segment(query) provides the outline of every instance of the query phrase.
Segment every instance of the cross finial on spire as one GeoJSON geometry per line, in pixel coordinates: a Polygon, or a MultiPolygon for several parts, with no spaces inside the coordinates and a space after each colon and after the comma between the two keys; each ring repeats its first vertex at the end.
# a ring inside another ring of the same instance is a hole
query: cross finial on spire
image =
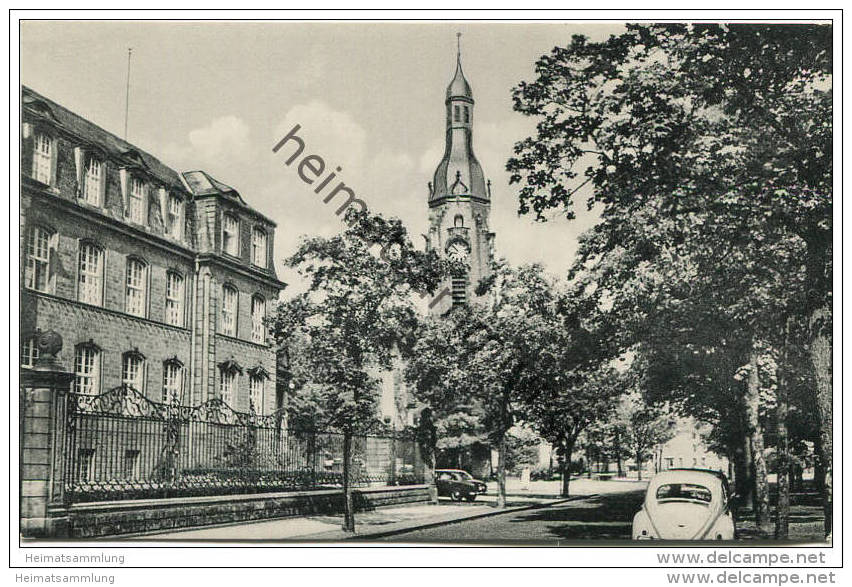
{"type": "Polygon", "coordinates": [[[460,40],[462,35],[461,31],[456,33],[457,39],[457,58],[460,62],[460,40]]]}

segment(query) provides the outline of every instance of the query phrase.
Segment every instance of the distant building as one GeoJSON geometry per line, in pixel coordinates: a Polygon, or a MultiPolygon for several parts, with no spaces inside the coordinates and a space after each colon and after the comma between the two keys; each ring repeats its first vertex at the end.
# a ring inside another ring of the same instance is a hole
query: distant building
{"type": "Polygon", "coordinates": [[[678,422],[678,434],[659,449],[658,464],[661,470],[666,470],[674,468],[699,468],[710,469],[728,473],[728,460],[709,450],[702,440],[702,433],[706,427],[691,419],[685,419],[678,422]]]}
{"type": "Polygon", "coordinates": [[[38,355],[34,340],[38,330],[57,330],[65,342],[58,359],[75,374],[74,390],[94,395],[128,383],[151,400],[179,399],[183,404],[196,404],[217,396],[237,410],[267,413],[282,406],[282,394],[276,394],[276,354],[267,334],[265,320],[284,284],[277,278],[272,257],[275,223],[247,204],[237,191],[199,170],[180,175],[147,153],[24,86],[22,93],[20,244],[21,258],[21,369],[33,368],[38,355]]]}

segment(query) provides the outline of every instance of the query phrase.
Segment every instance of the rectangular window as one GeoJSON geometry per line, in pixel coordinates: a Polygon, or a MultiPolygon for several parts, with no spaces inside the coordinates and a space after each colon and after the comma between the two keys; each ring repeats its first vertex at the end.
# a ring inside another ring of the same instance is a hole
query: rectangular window
{"type": "Polygon", "coordinates": [[[178,197],[170,194],[168,201],[168,235],[178,240],[182,238],[183,218],[183,201],[178,197]]]}
{"type": "Polygon", "coordinates": [[[25,283],[27,288],[43,292],[48,292],[50,284],[50,257],[54,240],[53,235],[43,228],[35,225],[30,230],[27,241],[27,261],[25,273],[25,283]]]}
{"type": "Polygon", "coordinates": [[[463,107],[464,119],[464,123],[468,123],[470,122],[469,117],[469,109],[468,105],[463,107]]]}
{"type": "Polygon", "coordinates": [[[132,353],[124,354],[122,372],[122,383],[140,392],[144,392],[144,385],[145,381],[144,374],[144,358],[138,354],[132,353]]]}
{"type": "Polygon", "coordinates": [[[235,256],[238,256],[238,244],[239,236],[238,219],[230,215],[225,215],[223,221],[223,249],[225,253],[235,256]]]}
{"type": "Polygon", "coordinates": [[[267,266],[267,239],[266,232],[260,229],[256,229],[253,231],[252,242],[252,261],[254,265],[264,268],[267,266]]]}
{"type": "Polygon", "coordinates": [[[252,298],[252,341],[261,344],[265,342],[265,300],[257,295],[252,298]]]}
{"type": "Polygon", "coordinates": [[[263,406],[263,400],[264,382],[263,377],[257,376],[252,376],[250,379],[250,399],[251,405],[250,407],[256,414],[263,415],[264,411],[263,406]]]}
{"type": "Polygon", "coordinates": [[[454,122],[459,122],[460,120],[460,106],[458,105],[454,105],[454,122]]]}
{"type": "Polygon", "coordinates": [[[224,371],[220,371],[220,379],[219,394],[222,401],[230,406],[233,406],[233,402],[236,383],[236,373],[232,371],[228,372],[224,371]]]}
{"type": "Polygon", "coordinates": [[[87,162],[84,179],[84,184],[83,197],[86,202],[95,206],[100,206],[101,192],[101,186],[103,171],[103,164],[93,157],[90,157],[87,162]]]}
{"type": "Polygon", "coordinates": [[[236,336],[236,314],[237,310],[238,294],[237,290],[226,285],[223,289],[223,295],[221,321],[221,333],[230,336],[236,336]]]}
{"type": "Polygon", "coordinates": [[[147,304],[147,265],[138,259],[128,259],[127,263],[126,278],[126,312],[135,316],[145,317],[147,304]]]}
{"type": "Polygon", "coordinates": [[[98,350],[91,346],[81,346],[76,349],[75,356],[75,384],[74,389],[76,393],[87,394],[97,394],[99,391],[99,380],[100,354],[98,350]]]}
{"type": "Polygon", "coordinates": [[[135,178],[130,178],[130,184],[129,205],[128,218],[133,222],[140,224],[145,224],[146,211],[145,206],[146,192],[144,183],[141,179],[135,178]]]}
{"type": "Polygon", "coordinates": [[[39,351],[37,346],[35,337],[29,337],[22,342],[21,349],[21,367],[33,368],[35,364],[39,357],[39,351]]]}
{"type": "Polygon", "coordinates": [[[53,149],[53,142],[50,136],[43,133],[35,134],[34,143],[33,161],[32,174],[33,178],[44,184],[51,185],[53,149]]]}
{"type": "Polygon", "coordinates": [[[183,370],[179,364],[171,362],[164,364],[163,393],[162,401],[165,403],[174,403],[178,404],[182,402],[183,382],[183,370]]]}
{"type": "Polygon", "coordinates": [[[82,243],[80,249],[79,257],[78,294],[79,301],[86,303],[100,306],[103,302],[103,251],[96,246],[90,243],[82,243]]]}
{"type": "Polygon", "coordinates": [[[165,315],[166,323],[175,326],[184,327],[184,280],[182,276],[176,273],[169,272],[167,276],[166,303],[165,315]]]}

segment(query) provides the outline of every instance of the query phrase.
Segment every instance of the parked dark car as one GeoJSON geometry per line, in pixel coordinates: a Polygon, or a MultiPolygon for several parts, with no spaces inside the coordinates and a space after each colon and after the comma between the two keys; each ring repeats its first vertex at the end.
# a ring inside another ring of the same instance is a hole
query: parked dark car
{"type": "Polygon", "coordinates": [[[474,501],[477,495],[487,493],[487,485],[483,481],[473,478],[470,474],[462,470],[448,469],[435,470],[436,476],[436,484],[439,496],[449,496],[455,501],[460,501],[465,498],[468,501],[474,501]]]}

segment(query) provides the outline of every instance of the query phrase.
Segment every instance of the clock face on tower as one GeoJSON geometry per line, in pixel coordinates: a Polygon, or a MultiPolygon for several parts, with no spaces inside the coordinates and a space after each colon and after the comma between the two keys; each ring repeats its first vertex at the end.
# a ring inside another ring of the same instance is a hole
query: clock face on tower
{"type": "Polygon", "coordinates": [[[453,241],[447,248],[447,253],[449,258],[456,261],[466,261],[469,251],[468,246],[463,241],[453,241]]]}

